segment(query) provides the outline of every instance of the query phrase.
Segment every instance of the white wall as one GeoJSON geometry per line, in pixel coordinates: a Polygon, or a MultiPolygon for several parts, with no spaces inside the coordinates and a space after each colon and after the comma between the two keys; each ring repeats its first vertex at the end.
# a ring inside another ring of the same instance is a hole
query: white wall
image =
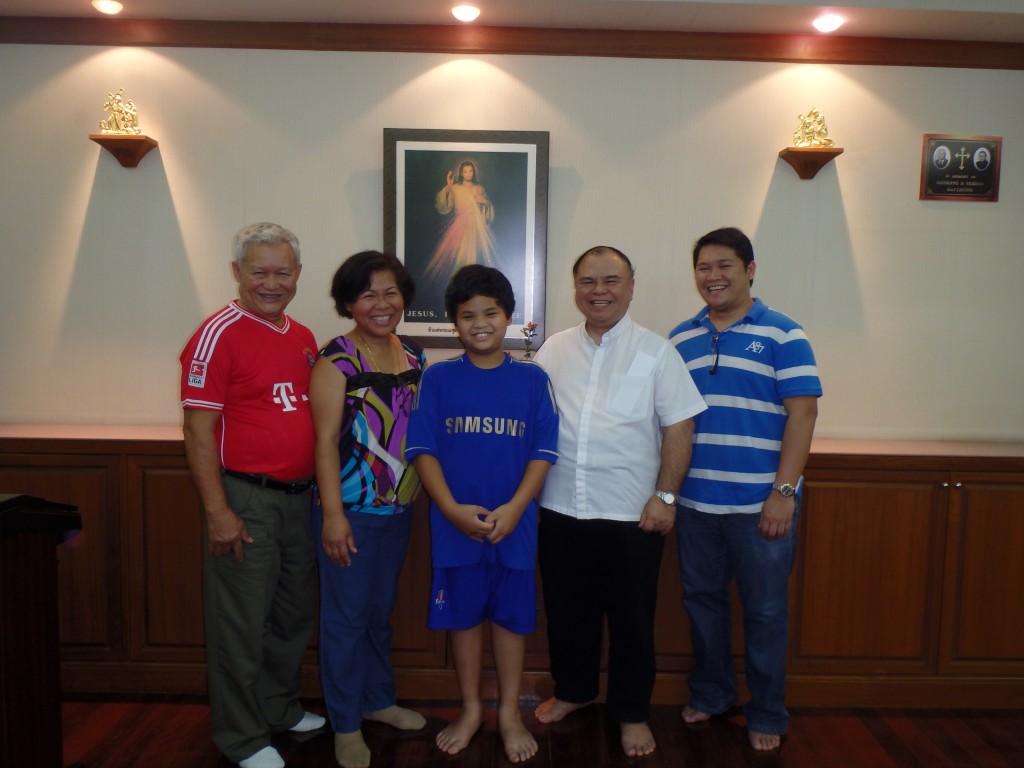
{"type": "Polygon", "coordinates": [[[1015,311],[1023,285],[1024,72],[653,60],[189,49],[132,49],[0,45],[0,222],[2,229],[0,423],[178,424],[177,354],[196,324],[235,295],[228,265],[230,239],[240,225],[269,218],[293,229],[302,241],[304,270],[291,312],[323,340],[346,329],[327,297],[330,276],[343,258],[358,249],[382,246],[382,132],[384,128],[548,130],[551,134],[547,320],[549,333],[578,322],[568,272],[573,257],[590,245],[605,243],[624,249],[638,266],[634,318],[662,333],[701,306],[692,285],[689,252],[695,238],[718,225],[738,225],[752,236],[759,265],[755,294],[803,323],[815,347],[825,388],[817,434],[823,437],[1022,440],[1024,436],[1024,357],[1018,350],[1021,323],[1015,311]],[[922,133],[1000,134],[1004,152],[999,203],[958,203],[917,200],[922,133]],[[143,130],[161,143],[136,169],[123,169],[92,141],[107,93],[120,87],[140,106],[143,130]],[[819,107],[843,153],[812,181],[802,181],[776,154],[790,142],[797,115],[819,107]]]}

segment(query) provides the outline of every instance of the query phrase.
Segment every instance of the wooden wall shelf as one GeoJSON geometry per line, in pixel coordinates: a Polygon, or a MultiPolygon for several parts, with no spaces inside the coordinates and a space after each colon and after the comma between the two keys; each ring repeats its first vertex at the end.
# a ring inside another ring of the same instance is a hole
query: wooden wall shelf
{"type": "Polygon", "coordinates": [[[153,138],[143,135],[115,134],[104,134],[89,134],[89,138],[100,145],[114,156],[123,167],[135,168],[145,155],[158,146],[158,142],[153,138]]]}
{"type": "Polygon", "coordinates": [[[813,179],[820,169],[845,150],[835,147],[826,148],[820,147],[788,147],[778,152],[780,157],[792,166],[800,178],[804,180],[813,179]]]}

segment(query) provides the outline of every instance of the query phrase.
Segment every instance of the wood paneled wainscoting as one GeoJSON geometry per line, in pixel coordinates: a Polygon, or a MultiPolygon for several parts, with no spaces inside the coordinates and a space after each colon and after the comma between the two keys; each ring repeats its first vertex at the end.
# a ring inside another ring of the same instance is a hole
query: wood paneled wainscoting
{"type": "MultiPolygon", "coordinates": [[[[793,577],[788,702],[794,706],[871,707],[1024,707],[1024,635],[1019,628],[1024,609],[1024,444],[850,442],[822,440],[813,445],[799,527],[799,554],[793,577]]],[[[32,495],[79,506],[84,532],[60,550],[60,615],[62,688],[67,693],[204,694],[205,684],[201,597],[200,508],[185,463],[180,430],[172,428],[0,426],[0,492],[32,495]]],[[[445,701],[458,698],[455,677],[445,635],[425,629],[430,569],[426,500],[420,498],[394,620],[394,661],[402,699],[445,701]]],[[[658,669],[655,703],[676,705],[686,700],[685,678],[692,661],[687,622],[681,606],[674,535],[667,541],[660,585],[657,631],[658,669]]],[[[524,699],[550,695],[543,612],[540,605],[540,629],[528,640],[524,699]]],[[[304,692],[319,697],[315,636],[304,666],[304,692]]],[[[742,670],[741,638],[737,635],[734,650],[742,670]]]]}

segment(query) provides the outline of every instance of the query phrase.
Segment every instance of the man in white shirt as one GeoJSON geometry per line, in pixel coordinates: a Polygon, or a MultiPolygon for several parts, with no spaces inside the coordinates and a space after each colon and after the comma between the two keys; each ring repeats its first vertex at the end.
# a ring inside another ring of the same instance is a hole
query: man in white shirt
{"type": "Polygon", "coordinates": [[[607,712],[621,727],[621,742],[627,757],[649,755],[657,746],[648,724],[655,671],[653,634],[658,578],[665,534],[675,525],[675,496],[689,465],[694,416],[707,408],[679,355],[664,338],[632,322],[627,313],[634,291],[633,267],[625,253],[600,245],[583,253],[573,266],[576,305],[586,318],[583,324],[551,336],[534,357],[551,377],[560,411],[559,462],[551,468],[542,491],[538,550],[546,610],[554,695],[537,707],[536,718],[550,724],[595,701],[598,696],[603,619],[608,621],[609,641],[607,712]]]}

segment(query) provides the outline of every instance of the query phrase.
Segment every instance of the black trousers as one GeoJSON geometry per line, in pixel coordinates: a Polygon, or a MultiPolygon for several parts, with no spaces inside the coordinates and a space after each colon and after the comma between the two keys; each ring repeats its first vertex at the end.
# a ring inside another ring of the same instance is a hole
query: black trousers
{"type": "Polygon", "coordinates": [[[662,534],[641,532],[637,522],[580,520],[542,508],[540,512],[538,551],[547,623],[551,670],[557,699],[572,703],[586,703],[598,698],[604,620],[608,625],[608,685],[606,706],[609,717],[616,722],[646,722],[650,716],[650,701],[655,679],[654,626],[659,572],[664,543],[662,534]]]}

